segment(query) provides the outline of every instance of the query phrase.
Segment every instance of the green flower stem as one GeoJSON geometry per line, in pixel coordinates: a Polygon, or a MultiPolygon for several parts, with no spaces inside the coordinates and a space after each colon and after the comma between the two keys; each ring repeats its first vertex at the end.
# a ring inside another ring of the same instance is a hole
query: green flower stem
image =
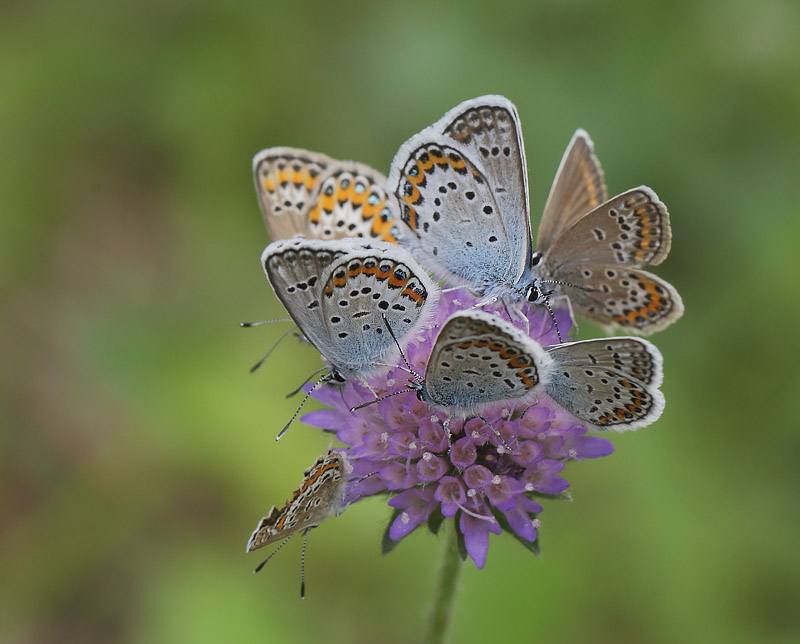
{"type": "Polygon", "coordinates": [[[455,521],[451,521],[443,555],[442,563],[425,640],[426,644],[443,644],[446,640],[447,633],[451,622],[457,587],[463,564],[459,553],[458,540],[458,528],[455,521]]]}

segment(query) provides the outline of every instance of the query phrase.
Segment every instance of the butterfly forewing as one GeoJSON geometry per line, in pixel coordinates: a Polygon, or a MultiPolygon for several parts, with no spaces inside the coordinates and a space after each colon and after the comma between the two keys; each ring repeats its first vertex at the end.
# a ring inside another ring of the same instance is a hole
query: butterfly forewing
{"type": "Polygon", "coordinates": [[[451,316],[440,332],[434,344],[426,371],[423,396],[434,406],[445,409],[453,415],[475,412],[486,406],[503,402],[516,403],[534,397],[542,380],[549,359],[539,345],[514,326],[495,316],[479,311],[467,311],[451,316]]]}
{"type": "Polygon", "coordinates": [[[526,171],[518,118],[514,106],[504,97],[486,96],[464,102],[447,113],[444,117],[403,144],[392,163],[388,184],[398,198],[402,222],[400,243],[410,248],[417,259],[454,283],[468,285],[481,294],[516,283],[525,270],[530,252],[530,227],[528,213],[526,171]]]}
{"type": "Polygon", "coordinates": [[[545,253],[559,235],[584,215],[607,200],[607,193],[602,170],[599,161],[595,155],[592,141],[584,130],[579,129],[575,133],[567,148],[557,172],[544,209],[537,236],[537,248],[545,253]]]}
{"type": "Polygon", "coordinates": [[[400,238],[401,245],[407,246],[419,260],[453,282],[470,285],[479,280],[502,280],[508,271],[511,259],[507,234],[494,196],[480,170],[468,159],[454,148],[443,143],[430,143],[426,137],[421,137],[403,164],[396,192],[400,205],[400,218],[407,226],[400,238]],[[473,217],[482,217],[483,227],[479,232],[470,223],[473,217]]]}
{"type": "Polygon", "coordinates": [[[370,167],[356,162],[334,160],[320,153],[291,148],[271,148],[258,153],[253,162],[256,190],[266,226],[273,241],[299,236],[311,239],[332,239],[348,237],[374,238],[396,243],[392,230],[395,225],[396,205],[385,190],[385,177],[370,167]]]}
{"type": "Polygon", "coordinates": [[[248,541],[247,552],[260,548],[268,544],[309,528],[317,526],[326,518],[339,512],[344,502],[346,462],[342,453],[329,449],[309,468],[305,470],[302,483],[280,511],[273,506],[267,516],[262,518],[248,541]]]}
{"type": "Polygon", "coordinates": [[[398,339],[405,337],[429,318],[437,300],[438,288],[424,271],[403,249],[384,244],[377,248],[349,254],[332,263],[321,277],[321,318],[331,345],[329,358],[340,368],[355,371],[365,369],[379,360],[385,361],[390,353],[394,353],[395,347],[389,328],[398,339]]]}
{"type": "Polygon", "coordinates": [[[657,265],[665,259],[671,247],[671,231],[668,210],[651,189],[642,186],[617,195],[581,218],[559,236],[544,257],[544,264],[556,277],[561,266],[586,263],[628,266],[657,265]]]}
{"type": "Polygon", "coordinates": [[[329,342],[321,321],[320,310],[321,304],[319,281],[321,275],[337,257],[341,257],[354,248],[346,244],[335,245],[315,240],[293,239],[274,242],[267,247],[262,256],[262,264],[275,293],[300,329],[304,336],[324,355],[329,342]]]}
{"type": "Polygon", "coordinates": [[[527,170],[519,116],[514,105],[503,96],[490,95],[466,101],[447,113],[438,123],[444,126],[443,132],[457,143],[457,148],[470,158],[479,161],[500,209],[514,251],[527,258],[530,244],[530,227],[527,170]]]}
{"type": "Polygon", "coordinates": [[[651,424],[661,415],[664,405],[664,395],[658,390],[663,378],[661,354],[653,344],[638,338],[616,337],[563,344],[547,350],[553,361],[545,389],[554,400],[581,421],[597,429],[612,429],[619,431],[638,428],[651,424]]]}

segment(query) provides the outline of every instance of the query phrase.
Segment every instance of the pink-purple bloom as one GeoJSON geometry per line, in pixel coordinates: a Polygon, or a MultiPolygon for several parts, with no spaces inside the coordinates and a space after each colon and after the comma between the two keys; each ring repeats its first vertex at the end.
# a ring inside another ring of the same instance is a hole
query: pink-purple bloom
{"type": "MultiPolygon", "coordinates": [[[[410,390],[350,412],[352,407],[408,388],[410,377],[401,358],[397,358],[397,367],[370,374],[361,382],[353,379],[340,388],[319,387],[311,394],[330,408],[306,413],[303,422],[333,432],[346,447],[343,451],[352,467],[352,481],[356,481],[347,497],[350,503],[378,494],[389,494],[388,504],[395,512],[384,541],[384,551],[424,523],[435,533],[444,518],[455,518],[463,554],[469,556],[479,569],[485,565],[490,535],[507,531],[532,550],[538,551],[540,499],[562,494],[570,484],[560,475],[567,462],[604,456],[614,451],[610,441],[586,435],[587,429],[545,395],[534,405],[499,404],[476,417],[448,420],[447,414],[433,409],[410,390]]],[[[409,342],[404,352],[413,370],[422,376],[438,329],[452,313],[472,307],[475,301],[461,290],[443,294],[432,324],[409,342]]],[[[559,342],[548,311],[538,307],[526,312],[526,318],[514,322],[545,347],[559,342]]],[[[567,336],[572,324],[567,311],[555,312],[562,338],[567,336]]]]}

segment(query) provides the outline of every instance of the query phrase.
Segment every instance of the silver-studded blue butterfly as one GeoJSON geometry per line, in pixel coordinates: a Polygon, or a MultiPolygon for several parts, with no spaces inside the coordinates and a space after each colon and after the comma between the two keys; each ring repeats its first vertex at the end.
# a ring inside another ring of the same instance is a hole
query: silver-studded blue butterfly
{"type": "Polygon", "coordinates": [[[444,325],[435,340],[423,381],[411,384],[420,399],[454,417],[465,417],[497,404],[516,405],[534,402],[544,393],[584,424],[594,429],[629,430],[649,425],[662,414],[665,399],[659,389],[663,378],[661,354],[652,343],[636,337],[614,337],[560,344],[545,349],[512,324],[494,315],[482,311],[472,310],[453,314],[444,325]]]}
{"type": "Polygon", "coordinates": [[[520,306],[526,302],[545,303],[553,292],[569,296],[573,310],[607,327],[619,327],[647,335],[675,321],[684,311],[678,292],[665,281],[637,267],[664,261],[672,244],[668,210],[651,189],[641,186],[607,200],[602,171],[593,152],[592,142],[582,129],[576,132],[562,160],[542,218],[535,252],[531,237],[526,163],[520,123],[515,106],[503,96],[484,96],[464,102],[448,112],[444,117],[403,144],[394,159],[387,183],[398,199],[400,211],[399,243],[409,248],[419,261],[452,284],[468,287],[480,297],[482,305],[499,299],[520,306]]]}

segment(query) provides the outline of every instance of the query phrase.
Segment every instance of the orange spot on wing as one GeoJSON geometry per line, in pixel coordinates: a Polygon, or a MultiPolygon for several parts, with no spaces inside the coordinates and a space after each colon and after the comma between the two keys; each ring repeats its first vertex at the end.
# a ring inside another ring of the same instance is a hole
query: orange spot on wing
{"type": "Polygon", "coordinates": [[[672,307],[664,294],[658,292],[659,285],[651,281],[644,282],[645,297],[645,301],[644,305],[637,309],[632,310],[625,314],[618,315],[613,318],[616,323],[625,326],[631,326],[639,328],[643,328],[659,320],[669,313],[672,307]],[[652,311],[653,315],[649,315],[652,311]]]}
{"type": "Polygon", "coordinates": [[[459,158],[458,160],[454,160],[449,157],[447,159],[449,164],[454,170],[458,171],[466,169],[466,164],[463,158],[459,158]]]}
{"type": "Polygon", "coordinates": [[[395,275],[395,271],[391,271],[393,272],[389,278],[389,285],[396,288],[401,288],[405,286],[409,279],[410,275],[403,279],[398,279],[395,275]]]}
{"type": "Polygon", "coordinates": [[[417,305],[423,303],[427,296],[427,294],[418,292],[411,288],[407,288],[403,290],[402,295],[409,298],[417,305]]]}

